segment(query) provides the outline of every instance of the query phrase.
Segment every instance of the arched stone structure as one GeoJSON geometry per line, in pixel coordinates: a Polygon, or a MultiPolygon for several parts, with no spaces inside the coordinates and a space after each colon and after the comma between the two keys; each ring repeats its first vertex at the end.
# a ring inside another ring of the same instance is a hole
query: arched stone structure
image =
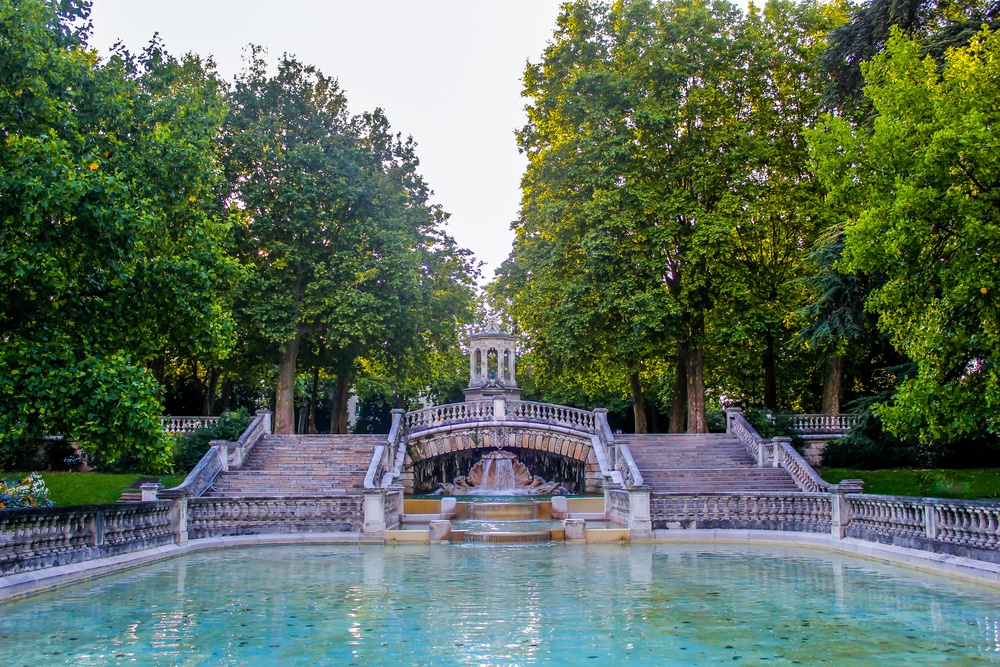
{"type": "Polygon", "coordinates": [[[507,426],[479,426],[468,424],[449,430],[424,435],[415,434],[408,439],[401,480],[407,493],[426,493],[436,488],[436,482],[450,481],[459,474],[465,475],[487,450],[500,446],[510,450],[536,474],[549,479],[544,473],[556,469],[572,475],[577,479],[551,479],[561,483],[575,493],[598,493],[602,491],[604,479],[590,436],[548,428],[543,425],[519,424],[507,426]],[[433,480],[426,479],[430,468],[438,472],[433,480]]]}

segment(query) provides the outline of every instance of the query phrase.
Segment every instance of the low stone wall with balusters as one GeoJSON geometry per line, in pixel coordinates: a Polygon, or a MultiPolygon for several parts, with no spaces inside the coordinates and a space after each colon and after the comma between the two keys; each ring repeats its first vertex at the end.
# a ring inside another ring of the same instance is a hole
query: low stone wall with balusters
{"type": "Polygon", "coordinates": [[[829,494],[823,493],[755,494],[652,494],[650,501],[650,516],[653,529],[746,529],[829,533],[831,529],[831,499],[829,494]]]}
{"type": "Polygon", "coordinates": [[[9,575],[149,549],[173,543],[174,539],[170,502],[157,501],[140,503],[0,510],[0,576],[9,575]]]}
{"type": "Polygon", "coordinates": [[[216,416],[164,416],[159,418],[163,429],[166,433],[180,434],[188,433],[215,424],[220,418],[216,416]]]}
{"type": "Polygon", "coordinates": [[[847,494],[845,498],[851,515],[845,529],[845,536],[868,541],[963,557],[1000,564],[1000,552],[998,548],[998,529],[1000,525],[1000,504],[992,502],[969,501],[860,494],[847,494]]]}
{"type": "Polygon", "coordinates": [[[361,495],[335,498],[260,498],[250,499],[198,498],[188,500],[187,532],[190,539],[225,536],[288,533],[360,532],[364,521],[363,512],[363,500],[361,495]]]}

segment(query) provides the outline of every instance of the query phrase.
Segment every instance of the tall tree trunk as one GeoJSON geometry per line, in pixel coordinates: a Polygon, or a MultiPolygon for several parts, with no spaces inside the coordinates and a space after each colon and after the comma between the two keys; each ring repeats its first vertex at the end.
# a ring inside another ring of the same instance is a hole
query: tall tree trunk
{"type": "Polygon", "coordinates": [[[836,414],[841,412],[842,381],[843,375],[843,355],[833,355],[826,360],[821,411],[826,414],[836,414]]]}
{"type": "Polygon", "coordinates": [[[311,434],[316,433],[316,419],[317,407],[319,400],[318,394],[319,374],[319,369],[317,365],[314,369],[311,395],[309,405],[309,412],[307,432],[311,434]]]}
{"type": "Polygon", "coordinates": [[[206,416],[210,416],[214,415],[214,406],[216,398],[219,376],[219,371],[218,367],[213,365],[209,372],[209,379],[208,388],[205,394],[205,400],[202,413],[206,416]]]}
{"type": "Polygon", "coordinates": [[[705,398],[704,379],[703,342],[699,340],[693,340],[688,343],[686,372],[687,378],[687,433],[708,433],[705,398]]]}
{"type": "Polygon", "coordinates": [[[337,434],[346,434],[348,431],[348,420],[347,407],[349,396],[351,377],[351,373],[348,369],[347,371],[338,372],[337,377],[336,387],[333,394],[331,404],[331,423],[330,432],[337,434]]]}
{"type": "Polygon", "coordinates": [[[629,364],[629,380],[634,412],[635,428],[635,433],[647,433],[648,431],[646,416],[646,403],[643,395],[638,372],[633,370],[635,364],[629,364]]]}
{"type": "Polygon", "coordinates": [[[764,336],[764,348],[762,356],[763,384],[763,399],[764,407],[772,412],[776,412],[778,408],[777,399],[776,374],[775,367],[775,342],[773,333],[769,330],[764,336]]]}
{"type": "Polygon", "coordinates": [[[293,434],[295,430],[295,415],[294,402],[295,380],[297,356],[299,351],[300,333],[296,331],[292,339],[286,343],[279,356],[278,383],[276,393],[274,434],[293,434]]]}
{"type": "Polygon", "coordinates": [[[311,402],[310,397],[306,396],[303,400],[297,416],[297,422],[296,433],[305,433],[307,429],[309,411],[311,402]]]}
{"type": "Polygon", "coordinates": [[[228,376],[223,382],[221,400],[221,411],[224,412],[229,411],[231,407],[233,383],[231,379],[228,376]]]}
{"type": "Polygon", "coordinates": [[[676,376],[673,390],[671,412],[668,430],[671,433],[683,433],[685,428],[685,419],[687,407],[687,375],[686,371],[687,357],[687,348],[685,343],[679,342],[676,346],[676,376]]]}

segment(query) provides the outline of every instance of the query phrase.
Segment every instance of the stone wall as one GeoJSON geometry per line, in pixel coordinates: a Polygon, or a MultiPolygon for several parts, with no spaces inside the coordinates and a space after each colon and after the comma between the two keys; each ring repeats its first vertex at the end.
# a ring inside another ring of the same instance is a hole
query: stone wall
{"type": "Polygon", "coordinates": [[[8,575],[158,547],[174,542],[170,502],[159,501],[139,503],[0,510],[0,575],[8,575]]]}
{"type": "Polygon", "coordinates": [[[361,496],[333,498],[293,498],[253,499],[202,498],[188,500],[188,534],[190,539],[225,536],[288,533],[360,532],[363,524],[363,501],[361,496]]]}

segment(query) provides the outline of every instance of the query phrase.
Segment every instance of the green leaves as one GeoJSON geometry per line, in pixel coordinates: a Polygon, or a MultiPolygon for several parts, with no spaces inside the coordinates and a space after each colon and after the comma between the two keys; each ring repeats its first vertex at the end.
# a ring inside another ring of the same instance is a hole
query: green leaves
{"type": "Polygon", "coordinates": [[[999,272],[993,258],[1000,256],[1000,218],[997,206],[1000,178],[1000,142],[995,129],[1000,118],[1000,34],[983,30],[968,46],[947,51],[943,68],[922,53],[919,44],[895,31],[885,51],[863,68],[867,83],[865,91],[878,114],[871,130],[855,129],[835,118],[811,138],[821,173],[841,197],[850,198],[858,213],[845,228],[844,270],[883,274],[886,282],[869,297],[867,304],[896,347],[916,363],[916,376],[903,381],[893,403],[877,410],[889,429],[903,438],[928,444],[949,444],[998,432],[993,407],[1000,397],[995,368],[1000,350],[1000,311],[994,290],[999,272]]]}
{"type": "Polygon", "coordinates": [[[155,41],[138,57],[119,49],[106,63],[84,47],[86,7],[33,0],[17,3],[16,15],[0,27],[0,253],[0,278],[5,286],[0,308],[3,341],[0,362],[8,371],[0,395],[0,448],[23,445],[44,434],[61,434],[80,441],[107,462],[128,451],[152,468],[166,465],[166,443],[159,427],[159,387],[145,365],[163,353],[197,354],[225,349],[229,323],[222,301],[235,272],[225,254],[226,220],[211,195],[219,176],[213,146],[225,110],[218,79],[196,57],[172,58],[155,41]]]}

